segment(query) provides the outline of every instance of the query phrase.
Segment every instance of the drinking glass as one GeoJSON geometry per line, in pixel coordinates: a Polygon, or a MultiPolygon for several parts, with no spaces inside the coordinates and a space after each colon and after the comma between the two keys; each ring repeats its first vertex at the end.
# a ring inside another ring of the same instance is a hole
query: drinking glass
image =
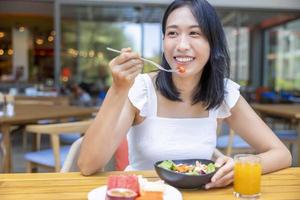
{"type": "Polygon", "coordinates": [[[238,154],[234,156],[234,194],[237,198],[242,198],[255,199],[259,197],[261,193],[260,194],[261,182],[261,172],[262,174],[261,160],[259,156],[250,154],[238,154]]]}

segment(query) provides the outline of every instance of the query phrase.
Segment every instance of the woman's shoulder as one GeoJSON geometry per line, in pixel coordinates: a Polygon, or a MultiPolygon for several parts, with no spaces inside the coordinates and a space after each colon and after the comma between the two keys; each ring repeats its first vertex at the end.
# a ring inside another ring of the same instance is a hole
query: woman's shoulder
{"type": "Polygon", "coordinates": [[[217,118],[225,118],[230,116],[231,114],[230,110],[235,106],[240,96],[240,90],[239,92],[240,87],[241,86],[237,83],[228,78],[227,78],[225,79],[224,80],[224,88],[225,92],[224,96],[224,100],[220,107],[217,108],[217,118]]]}
{"type": "Polygon", "coordinates": [[[233,90],[239,90],[240,86],[239,84],[228,78],[225,78],[224,81],[225,91],[228,92],[232,91],[233,90]]]}

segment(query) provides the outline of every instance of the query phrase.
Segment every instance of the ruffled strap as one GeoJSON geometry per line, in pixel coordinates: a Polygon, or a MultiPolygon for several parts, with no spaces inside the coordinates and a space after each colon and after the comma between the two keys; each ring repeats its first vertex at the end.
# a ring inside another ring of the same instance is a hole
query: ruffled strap
{"type": "Polygon", "coordinates": [[[226,118],[230,116],[231,114],[230,110],[235,106],[240,96],[240,90],[239,92],[240,85],[229,79],[225,79],[224,81],[225,87],[225,93],[224,100],[222,104],[217,110],[217,118],[226,118]]]}
{"type": "Polygon", "coordinates": [[[147,106],[148,101],[148,97],[146,80],[147,76],[146,74],[139,74],[135,79],[134,83],[130,89],[128,95],[128,97],[130,101],[140,112],[140,116],[145,117],[147,116],[148,110],[147,112],[148,104],[147,106]]]}

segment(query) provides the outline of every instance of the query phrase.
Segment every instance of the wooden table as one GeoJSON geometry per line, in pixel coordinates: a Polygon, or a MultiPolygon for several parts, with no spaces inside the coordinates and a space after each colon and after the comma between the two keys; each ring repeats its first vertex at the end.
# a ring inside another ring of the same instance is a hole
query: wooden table
{"type": "MultiPolygon", "coordinates": [[[[0,200],[11,200],[20,199],[24,200],[28,199],[33,200],[38,200],[45,199],[49,200],[53,199],[68,200],[72,200],[87,199],[88,192],[95,188],[99,187],[106,184],[108,175],[113,174],[119,174],[125,172],[111,172],[107,173],[100,173],[93,176],[86,177],[82,176],[78,173],[56,173],[18,174],[0,174],[0,200]]],[[[300,168],[290,168],[262,176],[261,190],[262,194],[260,200],[300,200],[300,168]]],[[[233,186],[229,186],[225,188],[208,190],[181,190],[184,200],[232,200],[236,199],[233,195],[233,186]]],[[[158,175],[153,171],[138,171],[133,173],[142,175],[150,180],[156,180],[158,175]]]]}
{"type": "Polygon", "coordinates": [[[278,117],[286,118],[291,120],[295,120],[298,125],[297,124],[298,140],[297,144],[298,148],[298,166],[300,166],[300,104],[251,104],[252,107],[263,116],[278,117]]]}
{"type": "Polygon", "coordinates": [[[67,96],[27,96],[17,95],[19,96],[15,96],[15,103],[18,104],[26,104],[26,105],[30,104],[34,104],[51,105],[69,105],[70,103],[70,98],[67,96]]]}
{"type": "Polygon", "coordinates": [[[62,119],[72,117],[91,117],[93,112],[97,112],[95,108],[85,108],[70,106],[63,106],[65,105],[58,106],[54,106],[35,104],[24,105],[22,104],[17,104],[15,107],[15,115],[11,117],[0,117],[0,130],[3,135],[5,148],[6,150],[6,154],[4,158],[4,164],[3,168],[4,172],[11,172],[12,162],[11,146],[10,137],[10,129],[12,125],[22,125],[31,123],[35,123],[39,120],[46,119],[62,119]]]}

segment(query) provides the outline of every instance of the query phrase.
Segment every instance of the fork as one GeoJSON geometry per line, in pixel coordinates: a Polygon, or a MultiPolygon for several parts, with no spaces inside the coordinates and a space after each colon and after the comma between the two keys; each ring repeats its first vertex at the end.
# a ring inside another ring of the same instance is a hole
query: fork
{"type": "MultiPolygon", "coordinates": [[[[163,71],[170,72],[177,72],[177,70],[167,69],[164,68],[160,65],[152,61],[141,57],[140,59],[153,65],[159,69],[163,71]]],[[[108,47],[106,49],[113,52],[118,53],[122,53],[121,51],[108,47]]]]}

